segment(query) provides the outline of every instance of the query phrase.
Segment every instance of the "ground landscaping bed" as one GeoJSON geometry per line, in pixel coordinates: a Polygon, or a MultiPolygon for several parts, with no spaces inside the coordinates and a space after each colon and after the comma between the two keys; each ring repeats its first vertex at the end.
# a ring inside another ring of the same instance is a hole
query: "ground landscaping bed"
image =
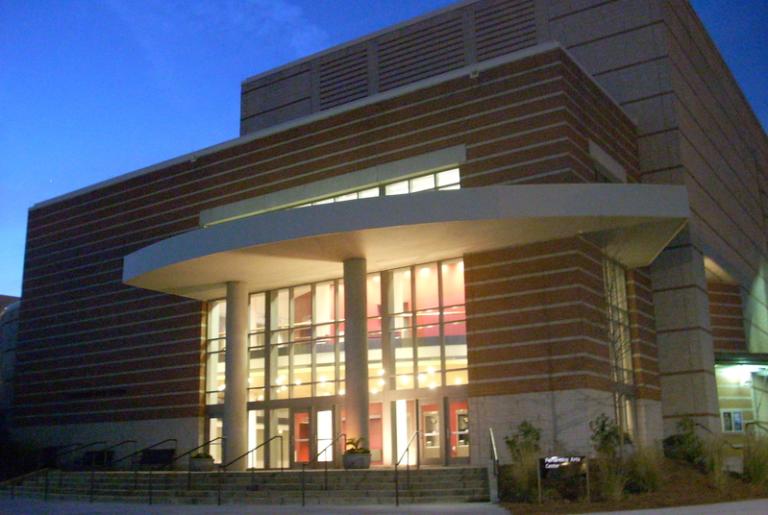
{"type": "Polygon", "coordinates": [[[725,478],[720,488],[713,485],[710,477],[694,466],[668,459],[663,459],[661,469],[662,477],[658,491],[624,495],[624,499],[617,501],[597,501],[589,503],[585,501],[545,500],[542,504],[532,503],[501,503],[504,507],[514,514],[582,513],[640,509],[649,509],[665,507],[716,503],[768,497],[768,487],[747,483],[737,477],[732,476],[725,478]]]}

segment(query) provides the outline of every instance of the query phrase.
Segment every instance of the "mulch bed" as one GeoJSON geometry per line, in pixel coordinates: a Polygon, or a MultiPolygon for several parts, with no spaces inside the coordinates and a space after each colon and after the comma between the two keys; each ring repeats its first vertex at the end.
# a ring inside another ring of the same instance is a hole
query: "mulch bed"
{"type": "Polygon", "coordinates": [[[502,503],[503,506],[514,514],[564,514],[643,509],[727,502],[768,497],[768,487],[749,484],[736,477],[728,477],[723,488],[718,489],[713,486],[707,476],[689,465],[665,460],[663,466],[663,476],[659,491],[639,494],[628,494],[619,502],[598,501],[592,502],[546,501],[542,504],[516,503],[502,503]]]}

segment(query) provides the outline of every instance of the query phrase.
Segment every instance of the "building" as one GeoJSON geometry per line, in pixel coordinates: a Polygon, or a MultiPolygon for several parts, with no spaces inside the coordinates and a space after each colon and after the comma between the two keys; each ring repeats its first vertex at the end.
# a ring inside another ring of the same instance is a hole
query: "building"
{"type": "Polygon", "coordinates": [[[0,296],[0,439],[6,437],[9,424],[11,407],[13,403],[13,381],[15,370],[15,356],[18,327],[18,321],[19,305],[18,298],[9,296],[0,296]]]}
{"type": "Polygon", "coordinates": [[[225,462],[274,437],[242,466],[294,465],[307,460],[341,433],[367,438],[375,464],[392,464],[416,434],[412,459],[425,463],[486,463],[490,428],[500,440],[525,419],[541,428],[546,450],[588,452],[590,419],[609,413],[637,440],[651,443],[675,431],[677,421],[689,416],[709,431],[739,433],[759,422],[768,340],[765,280],[768,140],[727,68],[688,2],[659,0],[599,3],[546,0],[467,1],[243,81],[240,137],[34,206],[30,211],[20,323],[14,423],[17,435],[41,443],[137,438],[146,445],[173,436],[185,450],[222,435],[210,449],[225,462]]]}

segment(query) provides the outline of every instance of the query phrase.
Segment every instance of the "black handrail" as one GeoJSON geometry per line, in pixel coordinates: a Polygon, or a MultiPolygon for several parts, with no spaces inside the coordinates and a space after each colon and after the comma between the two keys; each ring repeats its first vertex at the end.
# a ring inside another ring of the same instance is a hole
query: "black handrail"
{"type": "MultiPolygon", "coordinates": [[[[341,433],[332,439],[330,443],[315,455],[313,459],[308,462],[302,463],[301,481],[302,493],[302,506],[305,506],[305,475],[307,466],[318,461],[319,457],[323,454],[330,448],[335,445],[339,438],[344,437],[344,449],[346,449],[346,433],[341,433]]],[[[324,460],[324,490],[328,490],[328,460],[324,460]]]]}
{"type": "Polygon", "coordinates": [[[59,460],[62,456],[65,456],[82,450],[96,445],[105,445],[108,443],[105,441],[96,441],[85,444],[82,444],[66,452],[62,453],[56,453],[56,460],[58,468],[63,468],[62,466],[58,466],[59,460]]]}
{"type": "MultiPolygon", "coordinates": [[[[96,441],[81,445],[70,450],[65,453],[56,455],[57,465],[60,457],[66,455],[71,454],[96,445],[105,445],[108,443],[105,441],[96,441]]],[[[61,488],[63,484],[63,471],[64,467],[63,464],[59,467],[59,488],[61,488]]],[[[47,473],[46,475],[46,491],[48,486],[47,473]]],[[[47,490],[45,494],[47,500],[47,490]]]]}
{"type": "MultiPolygon", "coordinates": [[[[219,436],[208,441],[180,455],[172,460],[166,467],[170,467],[174,463],[180,459],[186,456],[190,456],[191,461],[191,454],[199,449],[209,446],[210,444],[219,440],[225,441],[227,437],[219,436]]],[[[188,463],[187,472],[188,472],[187,489],[191,490],[192,475],[191,472],[191,463],[188,463]]]]}
{"type": "MultiPolygon", "coordinates": [[[[168,442],[174,442],[176,445],[178,442],[176,438],[169,438],[140,449],[113,462],[113,466],[123,461],[141,454],[145,451],[151,449],[168,442]]],[[[138,468],[135,463],[135,460],[132,460],[132,467],[134,474],[134,490],[136,490],[138,485],[138,468]]],[[[174,450],[176,447],[174,445],[174,450]]]]}
{"type": "Polygon", "coordinates": [[[158,446],[171,441],[177,443],[177,438],[169,438],[138,450],[117,460],[113,462],[113,466],[114,465],[134,456],[138,455],[147,450],[152,449],[158,446]]]}
{"type": "MultiPolygon", "coordinates": [[[[405,450],[395,464],[395,492],[396,506],[399,506],[399,481],[398,468],[403,458],[409,456],[406,462],[407,484],[410,489],[410,457],[409,459],[411,445],[415,437],[422,432],[417,430],[413,433],[409,439],[405,450]]],[[[418,454],[418,446],[417,448],[417,468],[420,468],[420,460],[418,454]]]]}
{"type": "MultiPolygon", "coordinates": [[[[280,463],[280,471],[284,469],[283,465],[284,461],[283,448],[283,435],[275,435],[231,461],[225,464],[219,465],[217,477],[217,505],[221,505],[221,477],[228,467],[276,439],[280,439],[280,452],[281,456],[280,463]]],[[[251,487],[253,489],[255,485],[255,467],[251,467],[250,471],[251,487]]]]}
{"type": "Polygon", "coordinates": [[[36,475],[42,472],[46,472],[46,482],[47,480],[47,474],[51,469],[48,467],[43,467],[29,472],[27,472],[0,482],[0,485],[10,485],[11,489],[11,498],[15,500],[15,489],[16,485],[21,483],[29,477],[36,475]]]}
{"type": "Polygon", "coordinates": [[[499,460],[496,442],[493,430],[490,426],[489,428],[489,439],[491,455],[493,475],[496,483],[495,492],[495,498],[491,498],[492,502],[499,502],[498,492],[499,494],[499,483],[500,479],[499,468],[499,460]]]}
{"type": "MultiPolygon", "coordinates": [[[[90,472],[89,498],[89,502],[92,503],[94,498],[95,472],[97,467],[95,463],[92,463],[90,472]]],[[[104,456],[105,462],[104,466],[107,466],[106,460],[108,451],[129,443],[133,443],[135,448],[136,440],[125,440],[118,443],[102,449],[104,456]]]]}

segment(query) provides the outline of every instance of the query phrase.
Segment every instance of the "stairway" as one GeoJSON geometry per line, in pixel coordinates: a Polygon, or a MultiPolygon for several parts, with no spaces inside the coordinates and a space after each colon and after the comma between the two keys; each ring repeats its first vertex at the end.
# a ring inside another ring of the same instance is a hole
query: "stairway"
{"type": "MultiPolygon", "coordinates": [[[[195,472],[191,476],[186,472],[122,472],[102,471],[93,473],[93,483],[90,472],[64,472],[52,470],[47,473],[48,500],[62,500],[116,502],[195,504],[217,504],[219,500],[223,504],[302,504],[301,472],[296,470],[282,471],[228,472],[195,472]]],[[[404,503],[451,503],[489,501],[487,468],[477,467],[427,467],[410,470],[410,482],[404,469],[399,472],[400,489],[399,502],[404,503]]],[[[327,475],[328,489],[324,489],[325,478],[323,470],[306,470],[305,504],[395,504],[394,469],[376,468],[367,470],[329,470],[327,475]]],[[[41,472],[27,477],[11,491],[10,485],[0,485],[2,495],[42,499],[46,496],[46,472],[41,472]]]]}

